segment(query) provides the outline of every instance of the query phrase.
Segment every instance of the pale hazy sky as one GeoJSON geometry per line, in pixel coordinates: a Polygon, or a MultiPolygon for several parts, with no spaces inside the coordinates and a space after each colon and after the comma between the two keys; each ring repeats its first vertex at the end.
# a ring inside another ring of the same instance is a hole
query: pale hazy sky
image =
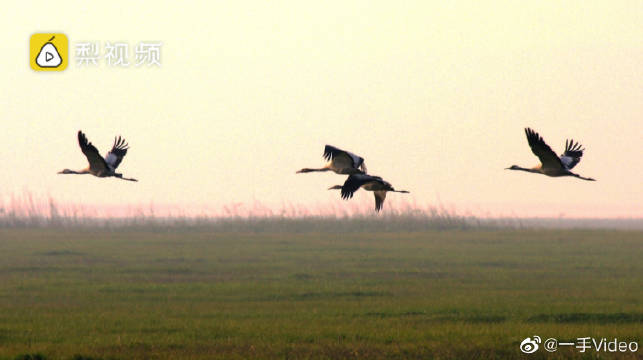
{"type": "MultiPolygon", "coordinates": [[[[197,5],[175,2],[81,2],[42,1],[3,4],[0,104],[0,161],[0,193],[4,195],[26,191],[49,195],[62,202],[100,206],[158,204],[217,207],[236,202],[259,201],[275,208],[287,203],[308,206],[345,203],[327,187],[342,183],[345,177],[329,173],[294,175],[299,168],[323,166],[323,145],[330,144],[363,155],[370,171],[412,194],[391,194],[384,206],[403,203],[438,204],[480,214],[531,216],[643,216],[643,156],[643,1],[505,1],[331,2],[321,1],[219,2],[197,5]],[[69,37],[72,63],[75,42],[90,41],[107,42],[126,42],[132,50],[139,41],[161,41],[161,68],[113,68],[102,65],[82,68],[73,63],[62,73],[34,72],[28,65],[29,37],[35,32],[63,32],[69,37]],[[538,162],[528,147],[523,130],[527,125],[537,130],[558,154],[569,136],[579,141],[588,149],[576,172],[599,180],[594,182],[507,171],[503,168],[515,164],[530,167],[538,162]],[[56,175],[63,168],[81,169],[87,165],[75,138],[79,128],[105,154],[117,133],[124,136],[132,147],[118,170],[141,181],[137,183],[88,176],[56,175]]],[[[355,201],[372,204],[372,194],[360,190],[355,201]]]]}

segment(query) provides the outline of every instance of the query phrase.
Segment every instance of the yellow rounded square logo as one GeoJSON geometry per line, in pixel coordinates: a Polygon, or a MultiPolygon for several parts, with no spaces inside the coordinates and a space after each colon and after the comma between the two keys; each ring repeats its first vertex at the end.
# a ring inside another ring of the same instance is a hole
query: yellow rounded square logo
{"type": "Polygon", "coordinates": [[[34,33],[30,39],[30,65],[33,70],[40,71],[61,71],[65,70],[68,64],[68,39],[65,34],[59,33],[34,33]]]}

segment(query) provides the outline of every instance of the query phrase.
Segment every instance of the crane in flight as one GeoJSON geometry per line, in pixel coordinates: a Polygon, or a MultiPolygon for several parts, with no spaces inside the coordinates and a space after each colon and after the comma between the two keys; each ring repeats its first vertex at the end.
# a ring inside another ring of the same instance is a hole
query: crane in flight
{"type": "Polygon", "coordinates": [[[129,149],[128,144],[120,136],[115,139],[112,148],[103,159],[97,149],[92,143],[88,141],[85,135],[82,131],[78,131],[78,142],[83,153],[86,157],[89,163],[88,167],[82,170],[78,171],[67,169],[62,170],[57,174],[91,174],[98,177],[115,177],[123,180],[134,181],[139,181],[135,179],[123,177],[122,173],[116,173],[116,169],[119,165],[129,149]]]}
{"type": "Polygon", "coordinates": [[[304,168],[296,172],[297,173],[319,172],[332,171],[338,174],[344,174],[348,175],[353,174],[365,174],[367,171],[363,158],[352,153],[326,144],[323,156],[329,163],[325,166],[321,168],[304,168]]]}
{"type": "Polygon", "coordinates": [[[570,176],[589,181],[595,181],[595,179],[581,176],[570,171],[575,166],[580,162],[584,149],[579,143],[573,140],[566,140],[565,151],[559,156],[547,145],[539,134],[530,128],[526,128],[525,131],[529,146],[534,154],[540,159],[542,163],[532,168],[524,168],[514,164],[506,169],[512,170],[519,170],[534,173],[538,173],[553,177],[570,176]]]}
{"type": "Polygon", "coordinates": [[[409,193],[409,191],[403,190],[395,190],[388,182],[383,180],[381,177],[357,173],[359,174],[353,174],[349,176],[343,185],[336,185],[329,188],[328,190],[340,189],[342,199],[347,200],[353,197],[353,195],[360,187],[365,190],[374,192],[375,202],[375,209],[378,213],[382,208],[387,192],[409,193]]]}

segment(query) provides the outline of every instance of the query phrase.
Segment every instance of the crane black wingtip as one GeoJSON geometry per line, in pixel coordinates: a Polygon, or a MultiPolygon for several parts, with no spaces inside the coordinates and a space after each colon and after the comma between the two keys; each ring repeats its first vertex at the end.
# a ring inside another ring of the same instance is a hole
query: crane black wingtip
{"type": "Polygon", "coordinates": [[[88,141],[85,135],[82,131],[79,130],[77,136],[78,141],[82,148],[82,146],[84,146],[88,145],[88,141]]]}
{"type": "Polygon", "coordinates": [[[341,194],[342,199],[347,200],[353,197],[353,193],[351,192],[346,191],[342,191],[341,194]]]}

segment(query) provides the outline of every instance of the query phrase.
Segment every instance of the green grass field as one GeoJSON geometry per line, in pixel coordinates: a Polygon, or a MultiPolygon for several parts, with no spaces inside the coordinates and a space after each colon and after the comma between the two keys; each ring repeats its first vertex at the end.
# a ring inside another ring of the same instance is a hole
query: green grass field
{"type": "Polygon", "coordinates": [[[527,336],[573,341],[579,336],[641,342],[643,335],[643,231],[535,230],[457,230],[404,233],[324,232],[277,233],[223,232],[205,228],[44,229],[0,229],[0,359],[25,359],[38,354],[47,359],[147,359],[352,358],[437,359],[642,358],[643,350],[612,355],[589,350],[584,354],[569,346],[551,354],[542,349],[524,356],[518,346],[527,336]]]}

